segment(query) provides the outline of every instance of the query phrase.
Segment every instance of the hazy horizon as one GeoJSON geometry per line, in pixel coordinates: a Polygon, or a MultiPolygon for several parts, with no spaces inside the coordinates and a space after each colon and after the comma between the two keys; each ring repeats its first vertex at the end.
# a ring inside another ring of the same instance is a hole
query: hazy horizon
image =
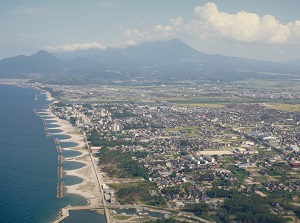
{"type": "Polygon", "coordinates": [[[94,48],[101,49],[108,47],[123,47],[140,44],[145,42],[175,38],[179,38],[195,49],[204,53],[263,60],[278,61],[293,59],[300,59],[299,49],[300,45],[300,16],[298,12],[300,1],[292,0],[287,4],[281,1],[247,1],[237,0],[223,1],[219,0],[213,1],[190,1],[168,0],[161,2],[152,2],[132,0],[123,1],[117,0],[106,1],[94,0],[87,2],[47,1],[29,1],[12,1],[0,3],[1,16],[0,25],[4,31],[0,39],[1,50],[0,59],[20,55],[30,55],[40,50],[46,50],[52,53],[94,48]]]}

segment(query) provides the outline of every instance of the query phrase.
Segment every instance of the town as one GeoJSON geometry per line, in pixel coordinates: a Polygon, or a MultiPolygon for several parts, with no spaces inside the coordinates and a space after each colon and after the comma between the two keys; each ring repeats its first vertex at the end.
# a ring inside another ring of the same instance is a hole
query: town
{"type": "Polygon", "coordinates": [[[300,135],[300,113],[296,111],[288,111],[277,105],[268,104],[266,99],[299,100],[299,89],[280,93],[273,90],[263,91],[264,90],[236,88],[235,95],[242,97],[228,102],[232,98],[233,90],[228,91],[226,86],[201,90],[196,87],[176,87],[171,91],[165,90],[165,86],[157,87],[155,92],[152,87],[128,87],[108,86],[96,88],[92,86],[83,91],[82,87],[51,86],[51,94],[60,94],[60,102],[54,102],[51,106],[55,115],[68,121],[81,130],[87,139],[90,152],[99,158],[99,164],[105,175],[105,199],[112,205],[126,204],[130,205],[141,204],[191,212],[200,217],[204,217],[212,221],[227,222],[231,220],[242,221],[252,219],[261,222],[272,222],[295,221],[300,215],[300,210],[297,204],[300,198],[300,179],[299,175],[300,165],[299,147],[300,135]],[[200,93],[206,101],[191,103],[200,93]],[[248,103],[234,103],[236,101],[246,100],[248,103]],[[221,99],[227,103],[217,104],[221,99]],[[258,103],[252,99],[257,98],[258,103]],[[239,205],[234,205],[238,201],[239,205]]]}

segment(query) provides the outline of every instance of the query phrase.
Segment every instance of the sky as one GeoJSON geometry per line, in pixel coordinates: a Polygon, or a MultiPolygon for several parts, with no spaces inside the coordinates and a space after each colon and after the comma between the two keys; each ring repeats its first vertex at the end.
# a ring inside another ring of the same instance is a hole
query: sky
{"type": "Polygon", "coordinates": [[[104,50],[109,47],[119,48],[141,44],[146,42],[178,38],[194,48],[204,53],[273,61],[282,61],[292,59],[300,59],[300,0],[217,0],[211,1],[197,0],[81,0],[4,0],[0,2],[0,59],[20,55],[31,55],[40,50],[46,50],[51,53],[96,48],[104,50]]]}

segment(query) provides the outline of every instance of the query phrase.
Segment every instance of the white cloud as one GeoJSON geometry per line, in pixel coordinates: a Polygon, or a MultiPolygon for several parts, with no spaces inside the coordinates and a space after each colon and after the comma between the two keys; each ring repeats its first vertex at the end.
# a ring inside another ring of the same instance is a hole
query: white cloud
{"type": "Polygon", "coordinates": [[[165,26],[161,25],[157,25],[153,27],[146,27],[142,29],[132,28],[126,28],[123,33],[127,38],[127,40],[120,46],[124,47],[128,46],[137,45],[143,42],[148,41],[152,41],[166,39],[173,37],[174,35],[175,30],[174,30],[173,26],[169,25],[165,26]]]}
{"type": "Polygon", "coordinates": [[[80,43],[70,44],[54,46],[46,46],[44,47],[48,50],[55,51],[74,51],[78,50],[95,49],[99,49],[103,50],[107,47],[99,43],[95,42],[91,42],[89,43],[80,43]]]}
{"type": "Polygon", "coordinates": [[[176,31],[180,31],[182,29],[183,19],[182,17],[177,17],[179,18],[172,19],[170,20],[173,27],[176,31]]]}
{"type": "Polygon", "coordinates": [[[222,39],[232,40],[242,42],[253,43],[255,42],[273,44],[296,43],[296,40],[300,41],[300,21],[296,21],[292,23],[284,24],[280,23],[273,15],[267,15],[260,17],[256,14],[243,11],[238,12],[235,14],[231,14],[219,11],[216,4],[209,2],[202,7],[198,6],[194,9],[195,17],[192,21],[185,24],[185,29],[191,33],[195,34],[202,38],[215,37],[222,39]]]}
{"type": "Polygon", "coordinates": [[[172,26],[167,26],[157,25],[155,26],[154,26],[153,30],[156,32],[163,32],[170,33],[174,31],[172,30],[174,30],[172,26]]]}
{"type": "Polygon", "coordinates": [[[142,32],[144,31],[141,31],[135,28],[126,28],[124,32],[125,36],[132,38],[143,38],[145,37],[145,33],[142,32]]]}
{"type": "Polygon", "coordinates": [[[188,34],[203,39],[214,38],[222,40],[249,43],[272,44],[280,45],[281,44],[300,45],[300,21],[296,21],[284,24],[279,21],[272,15],[265,15],[261,17],[258,14],[242,11],[235,13],[220,12],[215,3],[209,2],[202,6],[197,6],[194,10],[194,19],[185,22],[181,16],[170,20],[170,24],[166,25],[159,24],[152,27],[142,27],[141,29],[133,28],[129,28],[124,31],[125,36],[131,41],[137,44],[146,41],[150,41],[164,39],[181,36],[188,34]]]}

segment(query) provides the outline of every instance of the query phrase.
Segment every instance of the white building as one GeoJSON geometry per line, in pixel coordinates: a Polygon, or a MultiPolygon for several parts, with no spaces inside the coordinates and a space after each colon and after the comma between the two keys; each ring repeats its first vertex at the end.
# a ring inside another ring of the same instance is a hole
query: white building
{"type": "Polygon", "coordinates": [[[116,132],[120,130],[120,126],[118,124],[114,124],[112,125],[111,126],[111,131],[116,132]]]}

